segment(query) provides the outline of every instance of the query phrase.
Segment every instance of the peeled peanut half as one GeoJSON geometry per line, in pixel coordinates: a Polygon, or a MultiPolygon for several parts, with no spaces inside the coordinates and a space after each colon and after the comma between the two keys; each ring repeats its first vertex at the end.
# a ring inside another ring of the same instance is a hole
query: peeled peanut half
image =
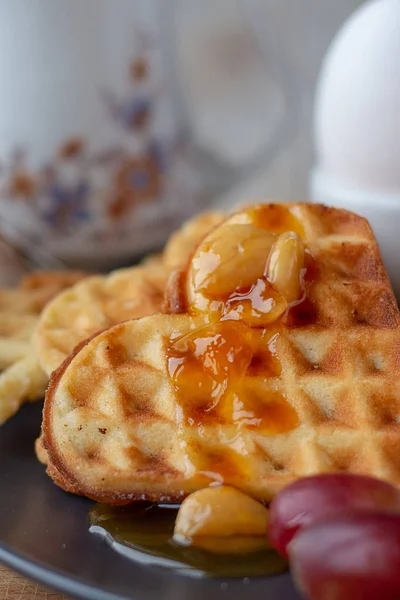
{"type": "Polygon", "coordinates": [[[186,498],[179,509],[174,528],[174,540],[179,543],[201,547],[216,552],[225,552],[229,550],[249,551],[267,545],[268,511],[263,505],[238,489],[228,486],[205,488],[195,492],[186,498]]]}
{"type": "Polygon", "coordinates": [[[209,298],[217,299],[222,298],[237,289],[250,286],[264,275],[270,251],[276,237],[269,232],[249,224],[239,224],[227,225],[223,224],[204,240],[196,252],[192,260],[191,277],[194,293],[202,293],[209,298]]]}
{"type": "Polygon", "coordinates": [[[187,289],[188,305],[197,312],[210,314],[225,312],[225,318],[240,320],[253,327],[263,327],[278,319],[287,308],[287,300],[266,278],[270,254],[279,237],[266,230],[251,224],[228,224],[224,223],[203,240],[193,257],[187,279],[187,289]]]}
{"type": "Polygon", "coordinates": [[[304,245],[299,234],[291,229],[282,233],[282,227],[299,225],[286,207],[272,204],[251,207],[235,214],[205,237],[198,247],[194,254],[183,279],[179,279],[180,285],[173,288],[179,291],[179,303],[174,301],[173,312],[176,304],[197,313],[206,314],[209,319],[218,318],[240,320],[253,327],[264,327],[277,320],[287,310],[287,305],[301,299],[302,291],[301,276],[304,265],[304,245]]]}
{"type": "Polygon", "coordinates": [[[267,278],[275,289],[290,303],[300,299],[302,294],[301,285],[301,271],[304,266],[304,245],[300,237],[294,232],[290,231],[281,234],[276,240],[271,250],[269,257],[269,263],[267,273],[267,278]]]}

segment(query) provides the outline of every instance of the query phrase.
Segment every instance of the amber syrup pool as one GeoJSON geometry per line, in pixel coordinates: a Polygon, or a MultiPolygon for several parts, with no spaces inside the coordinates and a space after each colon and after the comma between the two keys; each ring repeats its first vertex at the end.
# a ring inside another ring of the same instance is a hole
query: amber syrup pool
{"type": "Polygon", "coordinates": [[[287,562],[269,547],[267,537],[264,543],[257,540],[257,549],[244,553],[235,551],[235,541],[233,537],[230,553],[221,553],[216,546],[216,552],[179,544],[173,540],[174,525],[179,506],[175,505],[155,504],[140,502],[124,507],[112,507],[100,504],[95,505],[90,512],[90,531],[104,536],[115,550],[137,562],[173,568],[191,575],[206,575],[226,577],[242,577],[263,576],[281,573],[287,569],[287,562]]]}

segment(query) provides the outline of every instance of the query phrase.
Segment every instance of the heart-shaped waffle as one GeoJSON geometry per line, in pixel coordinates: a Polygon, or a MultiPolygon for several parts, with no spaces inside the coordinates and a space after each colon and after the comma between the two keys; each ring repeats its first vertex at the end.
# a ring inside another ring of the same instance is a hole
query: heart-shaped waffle
{"type": "MultiPolygon", "coordinates": [[[[349,212],[315,205],[292,204],[265,210],[280,213],[304,246],[304,266],[300,269],[301,297],[296,300],[281,287],[278,275],[272,287],[278,302],[282,296],[286,305],[274,320],[257,322],[257,312],[268,311],[234,289],[244,307],[221,313],[193,304],[191,268],[203,241],[180,279],[186,314],[151,316],[119,324],[91,339],[54,374],[46,397],[43,424],[43,441],[50,457],[50,474],[62,487],[104,502],[125,503],[138,499],[175,500],[214,482],[231,484],[261,500],[267,500],[290,481],[302,475],[337,470],[374,475],[400,484],[400,464],[397,453],[400,430],[400,316],[372,231],[365,220],[349,212]]],[[[276,275],[274,254],[279,237],[287,231],[277,218],[268,229],[277,239],[266,243],[264,280],[270,285],[266,272],[276,275]]],[[[240,265],[232,280],[241,282],[246,273],[240,265]]],[[[201,283],[193,292],[205,291],[207,301],[210,288],[201,283]]],[[[256,227],[265,229],[268,222],[259,221],[256,227]]]]}

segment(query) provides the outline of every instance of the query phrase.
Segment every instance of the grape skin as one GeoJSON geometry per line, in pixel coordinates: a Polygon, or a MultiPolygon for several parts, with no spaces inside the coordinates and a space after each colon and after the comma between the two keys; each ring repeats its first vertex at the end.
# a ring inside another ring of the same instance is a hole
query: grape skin
{"type": "Polygon", "coordinates": [[[272,545],[287,557],[287,546],[300,529],[331,516],[349,512],[394,511],[400,512],[400,493],[395,487],[384,481],[365,476],[361,476],[346,474],[325,474],[299,479],[282,490],[273,501],[270,508],[269,538],[272,545]]]}
{"type": "Polygon", "coordinates": [[[362,513],[357,513],[332,517],[325,521],[316,523],[300,531],[288,546],[292,573],[295,583],[309,600],[400,600],[400,516],[387,513],[362,513]]]}

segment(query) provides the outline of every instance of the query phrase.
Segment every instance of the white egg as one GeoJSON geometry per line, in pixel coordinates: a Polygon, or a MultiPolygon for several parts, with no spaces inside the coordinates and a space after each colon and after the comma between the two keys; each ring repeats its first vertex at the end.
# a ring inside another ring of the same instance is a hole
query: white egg
{"type": "Polygon", "coordinates": [[[337,34],[324,60],[316,95],[315,112],[315,138],[318,172],[336,185],[361,189],[367,192],[383,192],[389,194],[400,194],[400,0],[378,0],[365,5],[356,12],[337,34]]]}
{"type": "Polygon", "coordinates": [[[314,125],[316,152],[316,163],[310,176],[310,194],[312,201],[344,208],[362,215],[368,219],[377,238],[396,296],[400,302],[400,271],[398,259],[400,255],[400,10],[400,0],[376,0],[361,7],[340,30],[330,47],[323,63],[316,94],[314,125]]]}

